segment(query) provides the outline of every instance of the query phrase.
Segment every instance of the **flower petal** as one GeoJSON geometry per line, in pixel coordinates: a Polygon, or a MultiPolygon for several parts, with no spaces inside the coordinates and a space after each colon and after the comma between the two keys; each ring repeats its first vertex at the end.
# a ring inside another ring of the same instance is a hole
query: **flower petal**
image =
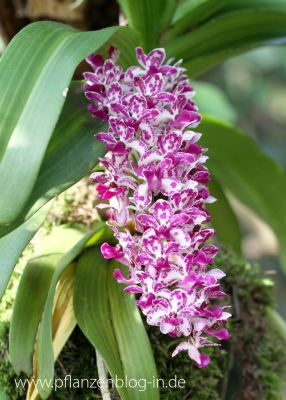
{"type": "Polygon", "coordinates": [[[155,138],[155,133],[153,128],[151,124],[147,122],[141,122],[139,126],[139,127],[141,134],[141,138],[147,145],[151,146],[154,144],[155,138]]]}
{"type": "Polygon", "coordinates": [[[147,229],[151,227],[155,229],[158,229],[159,227],[159,225],[156,220],[152,215],[144,214],[137,214],[136,217],[136,221],[137,221],[146,229],[147,227],[147,229]]]}
{"type": "Polygon", "coordinates": [[[142,237],[142,243],[145,249],[151,254],[158,259],[162,257],[163,253],[163,245],[161,241],[156,235],[155,231],[152,229],[148,229],[150,230],[145,231],[142,237]]]}
{"type": "Polygon", "coordinates": [[[190,343],[186,342],[181,342],[175,349],[172,354],[172,357],[176,356],[179,353],[183,351],[188,351],[191,345],[190,343]]]}
{"type": "Polygon", "coordinates": [[[152,213],[162,226],[167,226],[170,219],[173,213],[172,207],[171,207],[170,203],[165,200],[159,199],[154,204],[150,209],[151,214],[152,213]]]}
{"type": "Polygon", "coordinates": [[[115,247],[110,246],[108,243],[105,243],[101,245],[101,252],[104,258],[107,259],[115,258],[116,259],[120,259],[124,255],[123,253],[117,246],[115,247]]]}
{"type": "Polygon", "coordinates": [[[153,66],[158,67],[161,65],[165,58],[166,57],[164,48],[158,48],[153,50],[146,56],[145,57],[145,65],[148,67],[153,66]]]}
{"type": "Polygon", "coordinates": [[[170,195],[175,193],[179,191],[181,189],[182,185],[182,183],[178,180],[167,178],[163,178],[161,181],[161,192],[166,195],[170,195]]]}
{"type": "Polygon", "coordinates": [[[128,100],[128,107],[129,111],[134,119],[140,119],[147,106],[145,98],[142,96],[136,95],[132,95],[128,100]]]}
{"type": "Polygon", "coordinates": [[[179,244],[180,248],[182,249],[186,249],[191,246],[192,240],[190,236],[185,230],[178,227],[175,227],[170,230],[170,234],[174,241],[179,244]]]}
{"type": "Polygon", "coordinates": [[[138,206],[138,209],[145,209],[151,203],[152,199],[152,195],[150,191],[149,190],[147,182],[140,184],[134,193],[134,201],[137,208],[138,206]]]}
{"type": "Polygon", "coordinates": [[[174,132],[170,132],[165,136],[161,136],[159,144],[160,144],[160,147],[164,154],[165,153],[172,153],[174,154],[179,150],[182,143],[182,138],[178,133],[174,132]]]}
{"type": "Polygon", "coordinates": [[[145,95],[148,96],[153,96],[157,94],[162,90],[164,83],[164,82],[163,78],[161,74],[157,73],[157,74],[150,75],[145,79],[144,84],[145,88],[144,86],[145,95]]]}

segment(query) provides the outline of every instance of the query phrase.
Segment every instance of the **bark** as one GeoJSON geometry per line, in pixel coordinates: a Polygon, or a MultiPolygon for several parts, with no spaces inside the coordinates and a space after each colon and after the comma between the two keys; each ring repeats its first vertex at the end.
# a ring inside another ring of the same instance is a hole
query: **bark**
{"type": "Polygon", "coordinates": [[[63,22],[82,30],[96,30],[101,28],[118,24],[119,9],[116,0],[26,0],[0,0],[0,32],[6,46],[18,31],[28,24],[40,20],[53,20],[63,22]]]}

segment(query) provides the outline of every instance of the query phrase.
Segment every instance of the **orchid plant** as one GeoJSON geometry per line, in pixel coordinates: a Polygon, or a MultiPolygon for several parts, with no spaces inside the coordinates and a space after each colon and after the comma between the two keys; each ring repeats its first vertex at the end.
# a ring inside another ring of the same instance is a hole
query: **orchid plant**
{"type": "MultiPolygon", "coordinates": [[[[258,46],[281,43],[285,39],[286,5],[280,0],[180,0],[120,0],[121,11],[127,19],[128,26],[109,27],[99,31],[81,32],[56,22],[40,22],[29,25],[17,35],[2,55],[0,65],[0,183],[3,190],[0,199],[0,256],[1,270],[0,291],[2,296],[21,254],[45,220],[53,198],[90,173],[102,215],[89,230],[84,224],[55,228],[24,268],[14,305],[10,334],[10,357],[16,373],[23,371],[32,377],[26,399],[48,398],[53,388],[54,362],[77,323],[103,359],[111,376],[143,378],[150,381],[157,375],[155,362],[141,315],[161,332],[179,340],[170,355],[185,351],[198,367],[207,367],[210,361],[202,347],[219,345],[218,340],[230,338],[225,324],[231,315],[219,282],[225,273],[212,265],[219,244],[241,254],[241,235],[237,219],[226,193],[230,192],[267,222],[273,229],[280,243],[282,268],[286,266],[286,205],[285,200],[286,174],[282,167],[265,154],[249,136],[215,117],[203,114],[194,101],[195,93],[189,81],[227,58],[258,46]],[[76,67],[85,57],[88,65],[81,81],[71,81],[76,67]],[[46,384],[35,385],[36,379],[46,384]]],[[[144,391],[122,386],[118,390],[122,399],[159,399],[158,387],[150,386],[144,391]]]]}

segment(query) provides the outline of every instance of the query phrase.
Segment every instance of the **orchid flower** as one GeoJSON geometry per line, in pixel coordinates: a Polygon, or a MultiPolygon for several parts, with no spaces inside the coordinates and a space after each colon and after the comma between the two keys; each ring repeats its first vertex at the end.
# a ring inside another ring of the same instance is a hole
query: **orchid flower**
{"type": "Polygon", "coordinates": [[[100,165],[106,170],[92,175],[100,199],[109,201],[108,223],[119,243],[114,248],[105,242],[101,248],[104,258],[114,258],[128,266],[128,277],[117,268],[114,272],[115,279],[126,285],[125,291],[136,295],[138,305],[150,325],[158,326],[162,333],[175,337],[185,337],[173,352],[173,356],[184,350],[200,367],[205,367],[210,361],[208,356],[202,353],[201,347],[219,345],[210,338],[229,339],[228,331],[221,327],[231,315],[220,306],[211,302],[224,295],[218,282],[225,274],[221,271],[210,267],[218,249],[207,242],[214,234],[214,230],[206,226],[211,217],[204,207],[207,203],[215,201],[205,185],[209,182],[209,172],[205,165],[207,158],[205,151],[198,143],[201,135],[195,130],[201,119],[193,98],[195,94],[179,61],[172,66],[170,61],[164,64],[165,52],[161,47],[147,54],[140,48],[135,49],[139,65],[130,67],[125,73],[117,63],[119,52],[111,47],[107,61],[97,54],[89,56],[87,60],[94,72],[84,72],[86,97],[93,102],[88,106],[92,116],[108,121],[108,131],[97,133],[96,138],[105,143],[107,152],[100,165]]]}

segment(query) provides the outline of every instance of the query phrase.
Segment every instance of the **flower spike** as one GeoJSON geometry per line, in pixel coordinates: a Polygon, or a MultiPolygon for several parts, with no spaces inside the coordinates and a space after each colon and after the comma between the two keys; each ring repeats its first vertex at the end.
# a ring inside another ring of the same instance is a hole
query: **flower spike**
{"type": "MultiPolygon", "coordinates": [[[[120,53],[111,47],[107,61],[95,53],[87,59],[94,71],[84,73],[86,96],[91,102],[89,108],[92,116],[108,121],[108,132],[97,133],[96,138],[105,144],[107,152],[101,163],[106,172],[97,172],[92,175],[100,199],[109,201],[108,223],[119,243],[114,248],[105,242],[101,248],[104,258],[114,258],[128,266],[128,277],[118,269],[113,272],[116,280],[126,285],[125,291],[136,295],[137,303],[149,324],[159,327],[162,333],[175,337],[186,337],[173,351],[173,356],[184,350],[201,367],[206,367],[211,359],[200,351],[202,347],[218,345],[212,339],[229,339],[228,331],[221,327],[231,315],[221,307],[211,302],[224,295],[218,281],[225,275],[221,270],[209,268],[217,252],[217,247],[206,243],[214,235],[214,231],[206,226],[211,217],[205,208],[206,203],[215,201],[205,186],[209,181],[209,172],[204,164],[207,159],[204,149],[197,143],[201,135],[194,130],[202,119],[193,100],[194,92],[180,62],[172,65],[170,61],[164,64],[165,49],[154,49],[148,55],[140,48],[135,49],[139,66],[132,66],[124,72],[116,62],[120,53]]],[[[107,207],[101,203],[100,208],[107,207]]]]}

